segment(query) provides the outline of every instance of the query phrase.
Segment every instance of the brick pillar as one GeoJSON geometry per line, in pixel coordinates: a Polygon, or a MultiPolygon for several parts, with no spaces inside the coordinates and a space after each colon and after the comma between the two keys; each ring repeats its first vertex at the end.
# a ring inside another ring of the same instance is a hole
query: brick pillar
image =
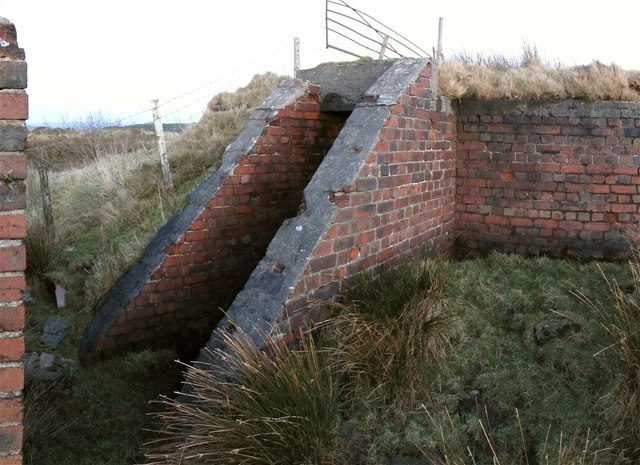
{"type": "Polygon", "coordinates": [[[28,116],[28,98],[25,90],[27,83],[27,68],[23,49],[18,47],[15,25],[0,16],[0,465],[18,465],[22,463],[23,410],[22,405],[22,393],[24,381],[24,368],[22,360],[24,352],[24,307],[22,296],[26,286],[24,272],[26,263],[24,238],[26,234],[26,195],[25,191],[26,165],[25,150],[27,131],[25,120],[28,116]]]}

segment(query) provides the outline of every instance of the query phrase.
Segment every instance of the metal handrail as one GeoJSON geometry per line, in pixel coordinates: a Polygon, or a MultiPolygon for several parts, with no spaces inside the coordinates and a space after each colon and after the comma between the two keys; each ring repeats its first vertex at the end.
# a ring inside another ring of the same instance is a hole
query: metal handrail
{"type": "Polygon", "coordinates": [[[385,58],[388,53],[401,58],[407,56],[432,57],[426,51],[396,31],[364,12],[350,6],[343,0],[326,0],[325,28],[326,32],[326,48],[332,48],[362,59],[361,49],[378,54],[380,59],[385,58]],[[330,33],[343,38],[356,46],[356,50],[348,50],[338,46],[330,41],[330,33]],[[375,46],[379,47],[376,51],[375,46]]]}

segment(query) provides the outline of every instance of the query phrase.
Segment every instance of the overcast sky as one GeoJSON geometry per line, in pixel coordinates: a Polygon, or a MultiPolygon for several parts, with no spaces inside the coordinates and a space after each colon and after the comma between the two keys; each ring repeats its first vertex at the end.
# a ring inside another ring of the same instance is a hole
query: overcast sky
{"type": "MultiPolygon", "coordinates": [[[[270,71],[291,75],[293,66],[293,37],[301,38],[301,68],[309,68],[325,61],[352,60],[350,56],[325,49],[325,0],[102,0],[0,0],[0,14],[16,24],[20,46],[25,49],[29,67],[30,125],[75,120],[100,112],[115,120],[138,114],[125,122],[149,120],[150,99],[167,102],[173,99],[174,107],[165,106],[175,119],[186,120],[197,118],[208,98],[221,90],[232,90],[247,83],[253,74],[270,71]]],[[[436,46],[438,18],[444,17],[443,46],[445,56],[458,52],[520,55],[523,40],[536,46],[544,57],[570,65],[587,64],[594,58],[608,64],[614,62],[626,69],[640,69],[638,26],[640,2],[636,0],[593,2],[565,0],[508,1],[492,0],[345,0],[350,4],[383,22],[428,51],[436,46]]]]}

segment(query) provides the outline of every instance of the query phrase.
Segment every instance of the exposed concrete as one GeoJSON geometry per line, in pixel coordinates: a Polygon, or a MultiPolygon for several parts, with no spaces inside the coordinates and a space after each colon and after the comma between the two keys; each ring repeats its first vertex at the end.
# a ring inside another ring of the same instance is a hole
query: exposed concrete
{"type": "Polygon", "coordinates": [[[315,68],[306,70],[299,70],[298,78],[317,84],[322,88],[321,111],[329,112],[336,111],[351,111],[364,99],[365,95],[375,97],[375,94],[371,94],[367,91],[394,62],[394,60],[380,60],[376,61],[361,60],[353,62],[333,63],[323,64],[315,68]]]}
{"type": "Polygon", "coordinates": [[[458,115],[485,115],[489,114],[500,115],[536,117],[554,117],[635,118],[640,117],[640,102],[616,101],[595,101],[591,102],[578,100],[544,101],[534,100],[530,101],[510,100],[461,100],[457,105],[458,115]]]}
{"type": "Polygon", "coordinates": [[[260,345],[264,342],[263,337],[273,330],[284,310],[288,298],[295,288],[311,258],[313,250],[331,226],[339,208],[330,199],[330,194],[339,192],[345,187],[353,184],[378,141],[383,124],[391,116],[391,106],[397,102],[403,92],[418,76],[427,63],[428,59],[405,59],[395,61],[364,94],[345,124],[343,129],[304,192],[306,210],[296,217],[285,221],[270,244],[264,257],[251,275],[245,287],[238,295],[201,353],[198,362],[211,362],[210,354],[225,347],[220,331],[234,332],[237,328],[247,334],[260,345]]]}

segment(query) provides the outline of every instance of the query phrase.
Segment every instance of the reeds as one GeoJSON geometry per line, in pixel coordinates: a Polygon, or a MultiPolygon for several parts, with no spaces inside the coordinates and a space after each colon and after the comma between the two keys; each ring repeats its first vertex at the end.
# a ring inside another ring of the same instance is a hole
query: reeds
{"type": "Polygon", "coordinates": [[[310,333],[302,336],[299,348],[292,348],[267,337],[267,346],[263,351],[246,335],[238,332],[233,335],[224,335],[229,350],[212,354],[220,362],[213,366],[188,367],[184,377],[191,390],[186,399],[164,399],[166,410],[156,414],[164,426],[158,433],[160,438],[148,444],[149,451],[146,455],[151,463],[164,465],[217,463],[236,464],[318,464],[331,463],[338,427],[338,400],[334,377],[326,364],[324,352],[318,350],[310,333]]]}

